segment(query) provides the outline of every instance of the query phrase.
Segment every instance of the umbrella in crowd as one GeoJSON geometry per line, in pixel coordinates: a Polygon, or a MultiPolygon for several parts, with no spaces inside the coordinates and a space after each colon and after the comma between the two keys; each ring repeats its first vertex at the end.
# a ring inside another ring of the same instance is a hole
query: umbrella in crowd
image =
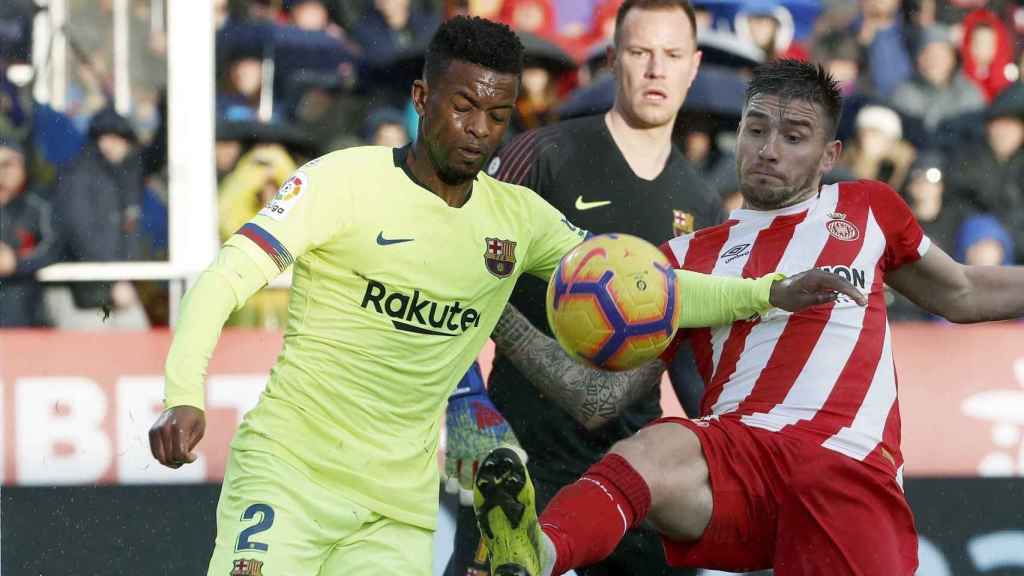
{"type": "MultiPolygon", "coordinates": [[[[808,37],[813,30],[815,21],[822,10],[822,6],[820,0],[778,0],[778,4],[787,9],[792,16],[795,28],[795,39],[801,39],[808,37]]],[[[707,9],[711,14],[716,28],[720,22],[726,22],[730,29],[737,15],[749,0],[695,0],[694,7],[698,9],[707,9]]]]}
{"type": "Polygon", "coordinates": [[[544,68],[556,72],[562,72],[575,69],[577,65],[573,58],[563,49],[556,44],[540,36],[526,32],[517,32],[524,49],[525,66],[534,66],[544,68]]]}
{"type": "MultiPolygon", "coordinates": [[[[372,85],[383,84],[407,93],[412,82],[421,76],[429,39],[425,40],[396,52],[391,59],[376,63],[371,63],[367,66],[368,84],[372,85]]],[[[566,51],[556,44],[538,36],[527,32],[517,32],[524,47],[524,58],[526,66],[539,66],[557,73],[575,69],[576,63],[566,51]]]]}
{"type": "Polygon", "coordinates": [[[698,36],[698,48],[703,53],[701,61],[702,65],[708,65],[739,69],[752,68],[764,61],[765,57],[764,52],[756,46],[738,37],[733,33],[714,30],[702,30],[698,36]]]}
{"type": "Polygon", "coordinates": [[[273,60],[277,73],[285,79],[299,69],[336,70],[341,63],[355,61],[355,57],[340,40],[322,31],[303,30],[292,26],[281,26],[271,23],[257,22],[227,24],[217,35],[217,53],[224,56],[240,53],[254,53],[261,54],[273,60]]]}
{"type": "Polygon", "coordinates": [[[308,156],[317,154],[316,144],[308,132],[292,125],[280,122],[271,122],[267,123],[254,120],[218,120],[216,127],[216,140],[221,141],[237,141],[247,146],[257,144],[268,144],[273,143],[280,144],[291,150],[301,152],[308,156]]]}
{"type": "MultiPolygon", "coordinates": [[[[738,120],[745,101],[746,82],[733,70],[713,65],[702,65],[688,93],[683,110],[690,112],[700,112],[738,120]]],[[[558,109],[559,117],[564,119],[605,112],[611,108],[615,94],[615,79],[609,74],[591,84],[577,91],[558,109]]]]}

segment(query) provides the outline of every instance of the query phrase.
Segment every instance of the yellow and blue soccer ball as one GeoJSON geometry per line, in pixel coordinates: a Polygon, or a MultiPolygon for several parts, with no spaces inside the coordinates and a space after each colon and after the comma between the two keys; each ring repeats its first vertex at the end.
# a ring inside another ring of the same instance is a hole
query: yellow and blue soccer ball
{"type": "Polygon", "coordinates": [[[667,257],[657,248],[641,238],[624,234],[607,234],[591,237],[569,252],[562,260],[549,281],[546,300],[548,321],[559,343],[575,359],[604,370],[621,371],[639,367],[660,355],[674,338],[680,314],[681,302],[678,279],[667,257]]]}

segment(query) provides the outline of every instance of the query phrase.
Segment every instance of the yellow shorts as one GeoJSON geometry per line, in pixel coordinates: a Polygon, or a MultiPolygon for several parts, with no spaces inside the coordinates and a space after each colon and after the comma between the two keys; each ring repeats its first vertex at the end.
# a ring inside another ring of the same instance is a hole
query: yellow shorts
{"type": "Polygon", "coordinates": [[[268,452],[231,450],[217,511],[217,537],[208,572],[209,576],[375,576],[382,574],[399,574],[413,576],[430,576],[433,531],[384,517],[339,495],[268,452]]]}

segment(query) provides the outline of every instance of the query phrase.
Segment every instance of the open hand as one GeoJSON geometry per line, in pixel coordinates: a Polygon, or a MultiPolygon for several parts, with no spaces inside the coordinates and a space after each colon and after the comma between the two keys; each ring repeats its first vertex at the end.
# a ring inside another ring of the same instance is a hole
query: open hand
{"type": "Polygon", "coordinates": [[[867,303],[867,298],[852,284],[840,276],[818,269],[811,269],[773,283],[770,294],[770,303],[776,307],[791,312],[798,312],[811,307],[837,300],[840,295],[847,296],[859,305],[864,307],[867,303]]]}

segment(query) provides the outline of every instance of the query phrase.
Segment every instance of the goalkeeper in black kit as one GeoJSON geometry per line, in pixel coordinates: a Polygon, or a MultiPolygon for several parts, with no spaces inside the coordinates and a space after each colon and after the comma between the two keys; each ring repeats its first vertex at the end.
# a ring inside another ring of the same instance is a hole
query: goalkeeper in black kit
{"type": "MultiPolygon", "coordinates": [[[[593,233],[626,232],[658,245],[671,237],[720,222],[720,201],[697,176],[671,138],[675,120],[700,63],[693,9],[686,0],[629,0],[619,9],[614,46],[608,54],[615,74],[616,102],[608,113],[565,121],[518,135],[492,159],[486,171],[494,177],[531,188],[566,215],[575,224],[593,233]]],[[[581,370],[551,337],[546,318],[544,281],[522,277],[493,337],[498,348],[487,386],[497,412],[489,410],[478,371],[469,373],[449,404],[448,474],[459,477],[464,490],[470,490],[475,459],[483,458],[477,426],[488,426],[493,437],[509,442],[513,433],[529,456],[529,467],[537,492],[537,505],[540,510],[559,489],[579,477],[617,441],[627,437],[661,415],[660,385],[663,369],[660,361],[630,372],[602,375],[612,381],[595,384],[590,371],[581,370]],[[549,338],[545,355],[517,353],[525,339],[549,338]]],[[[599,565],[577,570],[583,575],[682,575],[692,571],[667,568],[659,538],[652,531],[637,529],[628,534],[614,554],[599,565]]],[[[460,509],[455,547],[448,576],[475,576],[489,573],[472,508],[460,509]]],[[[698,397],[702,384],[688,348],[681,351],[672,368],[676,388],[689,387],[698,397]]]]}

